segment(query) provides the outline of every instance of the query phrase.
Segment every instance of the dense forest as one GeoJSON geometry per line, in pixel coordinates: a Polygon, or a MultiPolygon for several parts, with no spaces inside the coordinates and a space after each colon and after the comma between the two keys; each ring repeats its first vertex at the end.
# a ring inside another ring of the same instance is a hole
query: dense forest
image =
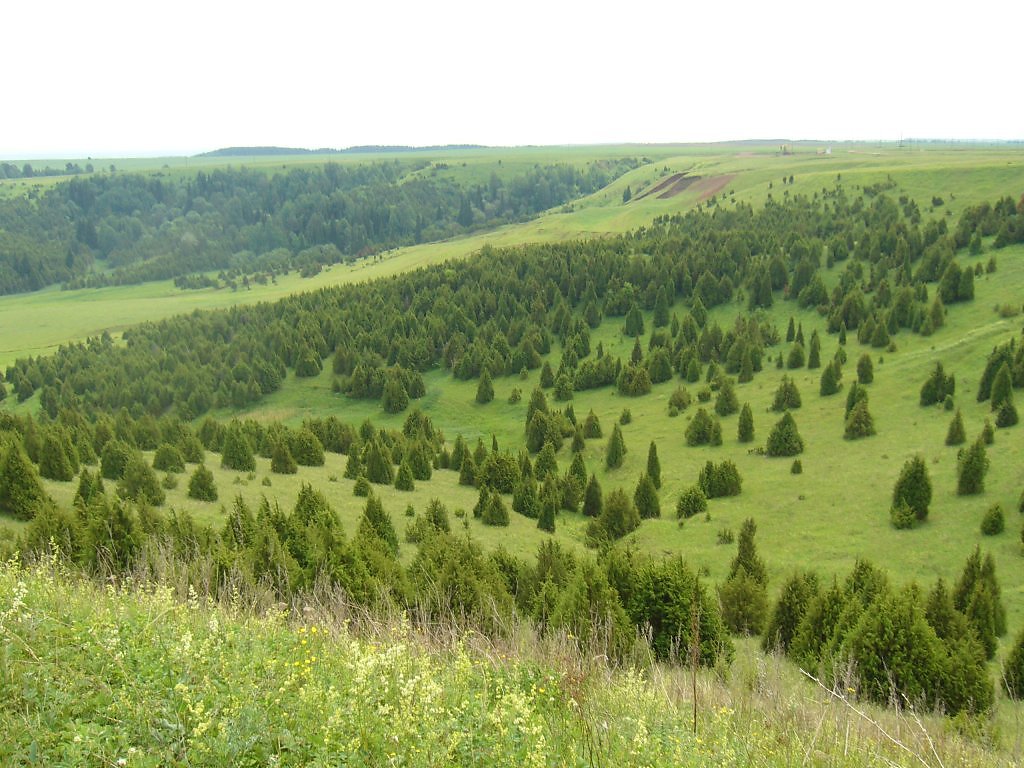
{"type": "Polygon", "coordinates": [[[347,261],[393,247],[443,239],[469,230],[520,220],[598,190],[638,163],[635,159],[590,162],[583,170],[567,164],[539,166],[506,179],[493,172],[486,184],[459,184],[425,160],[326,165],[278,172],[224,168],[186,178],[138,174],[98,174],[75,178],[29,196],[0,200],[0,294],[35,290],[57,282],[74,288],[181,278],[213,270],[270,275],[297,268],[309,276],[328,264],[347,261]]]}

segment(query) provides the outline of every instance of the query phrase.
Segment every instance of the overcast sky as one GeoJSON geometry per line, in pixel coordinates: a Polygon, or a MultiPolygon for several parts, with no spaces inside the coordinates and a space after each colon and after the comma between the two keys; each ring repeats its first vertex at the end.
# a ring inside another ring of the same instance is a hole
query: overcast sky
{"type": "Polygon", "coordinates": [[[584,144],[614,142],[677,142],[759,138],[815,139],[1024,138],[1018,35],[1024,27],[1024,3],[1014,0],[943,4],[932,2],[739,2],[694,0],[568,3],[557,0],[394,2],[384,0],[227,3],[223,0],[146,2],[24,0],[4,4],[0,63],[0,159],[190,154],[225,146],[262,145],[339,148],[363,144],[584,144]]]}

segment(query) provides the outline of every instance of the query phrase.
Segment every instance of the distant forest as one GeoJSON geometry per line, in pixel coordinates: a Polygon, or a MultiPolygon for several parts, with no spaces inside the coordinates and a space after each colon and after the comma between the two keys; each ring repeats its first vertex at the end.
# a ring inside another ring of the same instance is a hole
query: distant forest
{"type": "Polygon", "coordinates": [[[506,180],[493,173],[486,183],[462,185],[438,173],[427,161],[370,163],[352,166],[329,163],[317,168],[296,168],[278,173],[244,169],[221,169],[185,178],[138,174],[97,175],[75,178],[33,195],[0,201],[0,294],[33,291],[58,282],[67,287],[93,287],[181,277],[181,287],[205,284],[189,277],[216,269],[241,274],[275,274],[295,268],[312,275],[328,264],[351,260],[389,248],[443,239],[474,229],[527,218],[597,190],[639,163],[636,159],[591,162],[582,170],[567,164],[539,166],[506,180]]]}

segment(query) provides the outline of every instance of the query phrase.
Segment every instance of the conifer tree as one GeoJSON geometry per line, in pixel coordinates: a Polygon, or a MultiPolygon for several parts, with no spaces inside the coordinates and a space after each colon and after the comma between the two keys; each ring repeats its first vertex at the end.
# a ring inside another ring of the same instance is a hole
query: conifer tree
{"type": "MultiPolygon", "coordinates": [[[[360,459],[361,447],[354,443],[349,448],[349,453],[343,475],[346,479],[355,479],[363,473],[362,463],[360,459]]],[[[456,441],[456,448],[460,444],[456,441]]],[[[460,467],[461,463],[456,466],[460,467]]]]}
{"type": "Polygon", "coordinates": [[[811,337],[808,354],[807,369],[815,369],[821,367],[821,358],[820,360],[821,346],[820,339],[817,330],[813,330],[811,337]]]}
{"type": "Polygon", "coordinates": [[[581,454],[585,449],[585,439],[582,425],[577,427],[573,436],[570,450],[575,454],[581,454]]]}
{"type": "Polygon", "coordinates": [[[757,553],[754,539],[757,529],[756,522],[751,518],[747,518],[743,523],[739,532],[737,553],[731,564],[729,578],[735,577],[741,568],[758,584],[763,585],[767,584],[767,571],[764,563],[757,553]]]}
{"type": "Polygon", "coordinates": [[[867,399],[865,398],[858,401],[851,411],[846,420],[845,427],[844,438],[850,440],[862,438],[874,435],[876,433],[873,422],[873,418],[868,409],[867,399]]]}
{"type": "Polygon", "coordinates": [[[623,462],[626,450],[621,430],[618,424],[616,424],[607,446],[606,455],[606,469],[614,469],[620,467],[623,462]]]}
{"type": "Polygon", "coordinates": [[[709,443],[711,439],[714,423],[706,411],[702,408],[698,408],[686,430],[685,434],[687,445],[692,446],[704,445],[709,443]]]}
{"type": "Polygon", "coordinates": [[[795,338],[795,323],[794,318],[790,316],[788,324],[785,338],[787,343],[793,342],[795,338]]]}
{"type": "Polygon", "coordinates": [[[894,487],[892,501],[894,507],[901,503],[905,503],[913,513],[916,520],[923,521],[927,518],[932,497],[932,487],[924,459],[920,456],[915,456],[905,463],[894,487]]]}
{"type": "Polygon", "coordinates": [[[553,534],[556,529],[555,517],[557,510],[557,495],[550,487],[546,492],[542,493],[542,497],[539,504],[539,514],[537,518],[537,528],[553,534]]]}
{"type": "Polygon", "coordinates": [[[548,360],[545,360],[542,367],[540,376],[539,383],[541,389],[550,389],[554,384],[554,373],[548,360]]]}
{"type": "Polygon", "coordinates": [[[949,428],[946,432],[946,445],[962,445],[967,439],[967,433],[964,428],[964,417],[957,408],[956,412],[949,424],[949,428]]]}
{"type": "Polygon", "coordinates": [[[640,526],[640,518],[634,505],[624,491],[620,489],[615,489],[608,494],[604,501],[604,507],[601,515],[588,526],[588,534],[591,539],[596,541],[607,540],[612,541],[618,539],[640,526]]]}
{"type": "Polygon", "coordinates": [[[649,475],[643,473],[640,477],[634,493],[634,505],[641,519],[646,519],[660,517],[660,502],[655,486],[649,475]]]}
{"type": "Polygon", "coordinates": [[[494,399],[494,389],[489,371],[485,368],[479,380],[476,395],[476,402],[480,404],[486,404],[490,402],[494,399]]]}
{"type": "Polygon", "coordinates": [[[786,367],[791,370],[801,368],[805,365],[805,355],[803,345],[799,342],[795,342],[791,348],[787,358],[786,367]]]}
{"type": "Polygon", "coordinates": [[[534,474],[539,481],[543,481],[548,475],[557,475],[559,471],[554,447],[551,442],[547,442],[539,453],[534,465],[534,474]]]}
{"type": "Polygon", "coordinates": [[[1014,700],[1024,699],[1024,629],[1022,629],[1003,665],[1002,683],[1007,696],[1014,700]]]}
{"type": "Polygon", "coordinates": [[[586,417],[583,428],[584,437],[588,439],[602,438],[602,432],[599,420],[592,408],[586,417]]]}
{"type": "Polygon", "coordinates": [[[1011,427],[1017,424],[1019,420],[1019,415],[1011,398],[1006,398],[999,407],[996,418],[996,426],[1000,428],[1006,428],[1011,427]]]}
{"type": "Polygon", "coordinates": [[[860,402],[868,398],[868,392],[866,388],[858,384],[858,382],[853,382],[848,393],[845,407],[844,420],[849,418],[850,414],[855,406],[860,402]]]}
{"type": "Polygon", "coordinates": [[[730,631],[743,635],[759,634],[763,628],[767,611],[767,596],[766,587],[754,580],[742,566],[735,575],[731,575],[718,589],[723,622],[730,631]]]}
{"type": "Polygon", "coordinates": [[[858,383],[862,385],[873,383],[873,363],[870,354],[865,353],[859,358],[857,366],[858,383]]]}
{"type": "Polygon", "coordinates": [[[123,498],[155,506],[159,506],[164,503],[166,495],[160,484],[152,467],[146,462],[141,453],[137,453],[130,460],[121,479],[118,483],[117,492],[123,498]]]}
{"type": "Polygon", "coordinates": [[[393,556],[397,555],[399,546],[398,537],[390,516],[384,511],[381,499],[371,492],[367,499],[356,536],[361,539],[376,540],[382,544],[387,552],[393,556]]]}
{"type": "Polygon", "coordinates": [[[467,451],[465,455],[460,469],[459,482],[460,485],[473,486],[476,484],[476,466],[472,454],[467,451]]]}
{"type": "Polygon", "coordinates": [[[647,462],[647,474],[652,481],[656,489],[661,489],[661,467],[657,452],[656,443],[652,440],[649,447],[647,462]]]}
{"type": "Polygon", "coordinates": [[[205,465],[200,464],[191,475],[188,490],[188,497],[203,501],[216,501],[218,497],[218,493],[213,474],[205,465]]]}
{"type": "Polygon", "coordinates": [[[707,511],[707,497],[699,484],[697,484],[686,489],[682,492],[677,502],[676,511],[677,517],[682,520],[703,512],[707,511]]]}
{"type": "Polygon", "coordinates": [[[752,442],[754,438],[754,425],[752,413],[749,403],[744,403],[739,415],[738,426],[738,441],[742,443],[752,442]]]}
{"type": "Polygon", "coordinates": [[[592,474],[587,484],[584,495],[583,510],[584,516],[595,518],[600,516],[603,509],[602,491],[596,476],[592,474]]]}
{"type": "Polygon", "coordinates": [[[414,477],[408,459],[404,459],[401,463],[395,478],[394,486],[396,490],[405,491],[413,491],[415,487],[414,477]]]}
{"type": "Polygon", "coordinates": [[[766,452],[768,456],[777,457],[795,456],[803,452],[804,444],[792,415],[787,411],[773,427],[766,442],[766,452]]]}
{"type": "Polygon", "coordinates": [[[365,458],[365,475],[369,481],[376,484],[391,485],[394,480],[394,472],[389,453],[379,440],[375,439],[368,446],[365,458]]]}
{"type": "MultiPolygon", "coordinates": [[[[35,467],[29,459],[19,441],[15,440],[8,445],[0,467],[0,512],[21,520],[31,520],[36,514],[45,500],[46,496],[35,467]]],[[[5,447],[0,442],[0,452],[5,447]]]]}
{"type": "Polygon", "coordinates": [[[223,468],[243,472],[255,471],[256,465],[252,446],[236,420],[229,425],[225,434],[222,446],[222,459],[221,464],[223,468]]]}
{"type": "Polygon", "coordinates": [[[509,515],[501,496],[497,491],[487,491],[487,500],[484,506],[481,517],[482,521],[485,525],[496,526],[509,526],[509,515]]]}
{"type": "Polygon", "coordinates": [[[799,392],[794,381],[785,375],[782,378],[773,398],[772,410],[776,412],[800,408],[802,403],[799,392]]]}
{"type": "Polygon", "coordinates": [[[173,473],[181,473],[185,471],[185,459],[181,451],[177,446],[165,442],[160,445],[154,455],[153,466],[155,470],[173,473]]]}
{"type": "Polygon", "coordinates": [[[74,476],[72,467],[56,429],[50,429],[45,435],[39,455],[39,475],[44,478],[66,482],[71,480],[74,476]]]}
{"type": "Polygon", "coordinates": [[[540,510],[536,481],[531,477],[521,477],[513,493],[512,507],[514,511],[530,519],[538,518],[540,510]]]}
{"type": "Polygon", "coordinates": [[[762,641],[762,648],[767,652],[776,651],[788,653],[799,626],[811,602],[818,594],[817,576],[810,572],[792,574],[782,587],[779,598],[769,617],[762,641]]]}
{"type": "Polygon", "coordinates": [[[275,443],[271,460],[271,472],[281,474],[297,474],[297,465],[289,449],[287,440],[281,439],[275,443]]]}
{"type": "Polygon", "coordinates": [[[837,393],[839,389],[840,370],[837,362],[831,360],[825,367],[820,379],[820,386],[819,391],[821,396],[828,396],[837,393]]]}
{"type": "Polygon", "coordinates": [[[1009,365],[1004,361],[998,370],[992,382],[990,394],[990,406],[992,411],[997,411],[1004,401],[1008,400],[1012,403],[1013,395],[1013,388],[1012,377],[1009,365]]]}
{"type": "Polygon", "coordinates": [[[961,453],[958,463],[958,476],[957,495],[963,495],[981,494],[984,490],[984,481],[989,465],[984,443],[980,438],[968,448],[961,453]]]}
{"type": "Polygon", "coordinates": [[[323,466],[325,462],[325,452],[324,447],[320,440],[310,429],[303,427],[291,435],[291,439],[288,442],[288,448],[296,463],[303,466],[323,466]]]}
{"type": "Polygon", "coordinates": [[[721,377],[721,383],[715,405],[715,410],[718,415],[724,417],[736,412],[739,410],[739,402],[731,379],[727,377],[721,377]]]}

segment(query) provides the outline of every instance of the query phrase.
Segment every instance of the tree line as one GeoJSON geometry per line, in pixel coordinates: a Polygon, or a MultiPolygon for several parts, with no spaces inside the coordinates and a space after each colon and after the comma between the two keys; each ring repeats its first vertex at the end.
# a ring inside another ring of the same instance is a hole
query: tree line
{"type": "Polygon", "coordinates": [[[567,164],[539,165],[515,176],[503,177],[494,172],[487,183],[461,183],[444,174],[431,173],[427,161],[395,161],[343,165],[335,163],[270,173],[260,170],[224,168],[183,178],[154,174],[100,174],[74,178],[33,196],[0,201],[0,293],[31,291],[59,282],[70,288],[132,283],[182,277],[222,269],[234,274],[275,274],[297,268],[309,276],[328,264],[347,261],[394,247],[442,239],[470,230],[523,219],[597,190],[637,164],[637,159],[595,160],[580,169],[567,164]]]}

